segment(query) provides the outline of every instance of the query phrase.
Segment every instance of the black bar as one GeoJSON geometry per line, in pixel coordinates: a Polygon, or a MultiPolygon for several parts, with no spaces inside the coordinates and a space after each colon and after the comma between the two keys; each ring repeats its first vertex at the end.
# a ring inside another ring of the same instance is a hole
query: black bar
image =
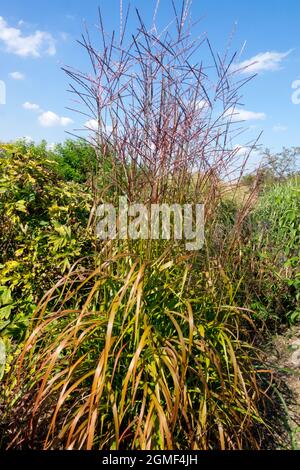
{"type": "Polygon", "coordinates": [[[11,464],[22,466],[28,464],[32,468],[42,470],[46,467],[56,470],[61,466],[72,465],[80,466],[84,470],[93,470],[99,467],[106,468],[110,467],[137,468],[141,467],[148,468],[160,466],[169,467],[178,466],[182,468],[192,468],[201,467],[206,470],[210,469],[212,465],[234,465],[241,470],[248,468],[252,470],[257,470],[257,464],[267,465],[267,468],[283,468],[296,463],[300,455],[295,451],[2,451],[0,454],[0,466],[1,470],[5,468],[4,465],[11,464]]]}

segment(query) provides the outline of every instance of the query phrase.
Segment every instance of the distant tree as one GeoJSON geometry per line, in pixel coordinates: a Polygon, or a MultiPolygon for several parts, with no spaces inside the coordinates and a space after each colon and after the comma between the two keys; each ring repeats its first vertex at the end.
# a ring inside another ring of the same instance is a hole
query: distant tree
{"type": "Polygon", "coordinates": [[[296,161],[300,154],[300,147],[285,148],[285,146],[280,153],[272,153],[270,149],[266,148],[262,153],[262,157],[263,157],[261,166],[256,171],[244,175],[241,181],[245,186],[253,186],[254,184],[261,187],[271,184],[277,181],[282,181],[294,175],[299,175],[299,162],[296,161]]]}
{"type": "Polygon", "coordinates": [[[281,152],[276,153],[272,153],[270,149],[266,149],[263,153],[263,167],[267,174],[277,180],[281,180],[292,175],[296,173],[297,169],[297,158],[300,154],[300,147],[285,148],[285,146],[281,152]]]}
{"type": "Polygon", "coordinates": [[[65,180],[70,181],[75,181],[81,183],[86,182],[91,179],[92,175],[96,173],[96,164],[97,160],[95,150],[88,142],[77,140],[72,140],[68,139],[64,143],[55,145],[51,152],[53,157],[58,164],[58,171],[65,180]]]}

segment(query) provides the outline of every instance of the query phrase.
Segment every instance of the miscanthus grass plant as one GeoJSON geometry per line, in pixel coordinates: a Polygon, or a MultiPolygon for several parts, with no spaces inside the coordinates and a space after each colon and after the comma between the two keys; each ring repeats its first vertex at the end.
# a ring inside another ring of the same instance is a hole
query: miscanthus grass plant
{"type": "Polygon", "coordinates": [[[69,68],[64,68],[71,80],[70,90],[86,108],[77,110],[90,118],[86,126],[95,149],[101,185],[94,179],[94,205],[88,227],[94,224],[93,214],[99,202],[115,202],[119,195],[126,195],[129,202],[155,203],[168,202],[205,203],[206,242],[202,251],[191,253],[172,241],[114,240],[98,243],[98,250],[90,260],[90,269],[76,271],[76,265],[43,296],[31,320],[22,352],[6,379],[4,390],[6,406],[2,444],[8,448],[77,449],[239,449],[260,447],[255,426],[263,422],[258,409],[263,395],[256,350],[252,343],[255,333],[250,311],[236,301],[237,283],[229,278],[238,261],[241,226],[253,198],[252,193],[233,219],[223,220],[217,213],[223,200],[221,179],[235,172],[241,174],[244,164],[231,140],[239,132],[235,114],[240,88],[248,79],[240,80],[236,67],[231,67],[235,59],[227,50],[222,57],[214,53],[208,40],[202,35],[194,35],[189,13],[190,1],[184,1],[178,12],[173,2],[174,20],[169,28],[158,31],[155,21],[159,6],[158,0],[151,27],[147,27],[138,11],[137,34],[127,36],[126,27],[129,12],[123,12],[119,36],[106,34],[102,17],[99,13],[100,46],[93,46],[88,32],[81,41],[91,61],[91,71],[85,73],[69,68]],[[111,172],[104,173],[108,160],[111,172]]]}
{"type": "Polygon", "coordinates": [[[260,395],[258,373],[253,364],[257,354],[250,341],[247,326],[251,322],[245,310],[235,305],[233,296],[224,278],[222,295],[215,287],[220,281],[217,267],[201,273],[195,268],[193,259],[180,255],[172,259],[165,253],[154,261],[146,262],[132,255],[122,253],[100,262],[96,270],[86,273],[72,272],[56,285],[42,300],[35,314],[30,333],[18,362],[13,381],[13,395],[7,393],[10,404],[10,447],[89,449],[232,449],[257,447],[258,443],[253,436],[253,424],[262,422],[256,406],[260,395]]]}

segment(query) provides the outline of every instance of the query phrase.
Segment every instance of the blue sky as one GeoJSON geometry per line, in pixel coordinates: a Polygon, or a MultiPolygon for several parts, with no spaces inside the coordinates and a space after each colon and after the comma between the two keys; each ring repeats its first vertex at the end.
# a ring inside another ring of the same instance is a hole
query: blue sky
{"type": "MultiPolygon", "coordinates": [[[[119,0],[91,0],[84,2],[80,0],[53,0],[49,2],[39,0],[13,1],[2,0],[0,7],[0,80],[6,84],[6,104],[0,104],[0,139],[5,141],[25,136],[38,140],[44,138],[50,143],[62,141],[67,137],[65,132],[83,126],[79,116],[65,108],[72,106],[67,79],[60,67],[67,64],[83,70],[87,67],[85,56],[76,42],[80,37],[85,20],[96,38],[97,6],[101,6],[104,14],[106,29],[118,28],[119,0]]],[[[241,117],[245,118],[245,132],[240,143],[249,141],[263,131],[260,143],[277,151],[283,146],[300,146],[299,132],[300,104],[300,69],[300,37],[299,33],[300,7],[298,0],[244,0],[239,2],[235,0],[194,0],[192,8],[193,18],[203,17],[200,24],[203,31],[207,33],[215,50],[222,52],[235,25],[235,32],[231,47],[233,53],[244,45],[240,63],[255,58],[257,62],[252,71],[258,74],[243,90],[243,110],[241,117]]],[[[137,6],[146,18],[150,19],[156,0],[131,0],[132,6],[137,6]]],[[[162,25],[167,23],[172,13],[169,0],[161,0],[157,21],[162,25]]],[[[133,29],[135,25],[134,14],[129,23],[129,29],[133,29]]]]}

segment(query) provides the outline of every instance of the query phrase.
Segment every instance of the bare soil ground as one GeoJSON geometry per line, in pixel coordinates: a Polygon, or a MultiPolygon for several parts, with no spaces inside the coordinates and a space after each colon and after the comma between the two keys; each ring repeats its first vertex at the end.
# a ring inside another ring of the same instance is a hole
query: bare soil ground
{"type": "Polygon", "coordinates": [[[267,349],[267,363],[273,371],[275,381],[273,397],[275,401],[274,406],[275,407],[274,414],[278,412],[278,416],[274,418],[274,424],[277,420],[278,427],[274,425],[273,434],[276,449],[289,449],[300,450],[300,326],[290,328],[281,334],[275,336],[267,349]]]}

